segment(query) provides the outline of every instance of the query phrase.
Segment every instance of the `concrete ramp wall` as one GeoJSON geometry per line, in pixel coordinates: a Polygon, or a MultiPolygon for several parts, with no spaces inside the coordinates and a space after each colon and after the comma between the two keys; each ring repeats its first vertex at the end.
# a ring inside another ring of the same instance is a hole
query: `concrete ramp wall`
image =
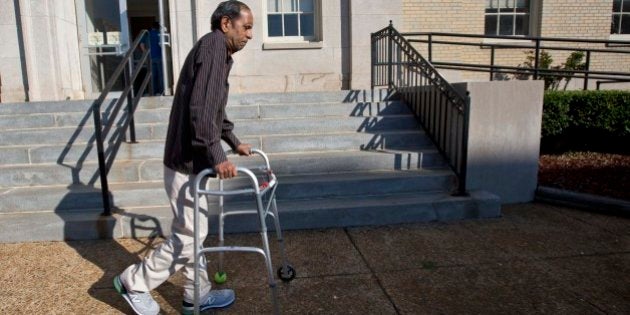
{"type": "Polygon", "coordinates": [[[470,91],[471,107],[468,155],[468,168],[467,187],[470,191],[477,190],[485,190],[499,196],[502,203],[532,202],[537,184],[538,165],[541,131],[544,87],[543,81],[495,81],[491,82],[470,82],[454,84],[457,89],[470,91]]]}

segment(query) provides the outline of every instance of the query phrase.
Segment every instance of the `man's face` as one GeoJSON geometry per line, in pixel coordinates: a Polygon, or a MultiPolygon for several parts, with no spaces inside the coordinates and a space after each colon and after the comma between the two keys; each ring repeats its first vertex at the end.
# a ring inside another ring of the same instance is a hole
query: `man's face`
{"type": "Polygon", "coordinates": [[[244,48],[247,43],[253,36],[252,32],[254,20],[251,11],[243,8],[240,13],[240,17],[232,20],[224,16],[221,23],[222,30],[226,36],[228,49],[232,54],[244,48]]]}

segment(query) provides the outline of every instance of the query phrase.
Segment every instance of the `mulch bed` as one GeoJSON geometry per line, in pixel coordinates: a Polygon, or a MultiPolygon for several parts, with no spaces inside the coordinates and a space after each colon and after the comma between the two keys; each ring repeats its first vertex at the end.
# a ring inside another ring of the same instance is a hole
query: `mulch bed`
{"type": "Polygon", "coordinates": [[[610,154],[606,153],[584,152],[573,152],[556,155],[541,155],[539,162],[539,185],[559,188],[574,191],[622,199],[630,200],[630,155],[610,154]]]}

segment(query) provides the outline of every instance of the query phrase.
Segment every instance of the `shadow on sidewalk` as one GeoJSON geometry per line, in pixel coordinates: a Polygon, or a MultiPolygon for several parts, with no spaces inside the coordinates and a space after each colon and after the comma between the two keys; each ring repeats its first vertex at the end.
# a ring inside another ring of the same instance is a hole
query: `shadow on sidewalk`
{"type": "MultiPolygon", "coordinates": [[[[96,158],[96,140],[91,122],[92,112],[91,106],[77,124],[76,129],[57,158],[57,164],[68,168],[72,175],[72,183],[67,187],[67,191],[55,208],[55,214],[64,222],[63,238],[81,257],[94,265],[103,273],[98,280],[91,285],[87,292],[93,298],[114,307],[124,314],[132,311],[122,297],[118,295],[113,286],[113,278],[130,265],[137,263],[153,249],[161,240],[163,229],[155,217],[130,213],[116,206],[111,191],[108,195],[114,216],[102,216],[103,207],[102,194],[99,186],[100,172],[92,163],[86,166],[85,161],[91,161],[96,158]],[[118,242],[112,238],[123,235],[122,228],[126,229],[124,235],[130,235],[133,239],[118,242]],[[101,243],[84,240],[102,239],[101,243]],[[141,239],[137,236],[149,236],[141,239]],[[88,137],[81,134],[88,132],[88,137]]],[[[129,115],[123,114],[114,125],[110,136],[104,139],[106,164],[107,169],[111,168],[122,144],[126,139],[123,126],[129,115]]],[[[155,291],[163,297],[170,296],[182,290],[167,281],[155,291]]],[[[102,114],[102,120],[106,122],[111,115],[112,107],[116,100],[114,99],[105,104],[105,110],[102,114]]],[[[175,309],[179,309],[180,305],[172,305],[175,309]]],[[[177,301],[166,297],[166,301],[177,301]]]]}
{"type": "MultiPolygon", "coordinates": [[[[113,286],[113,278],[118,275],[127,267],[138,262],[152,251],[162,240],[162,228],[157,219],[150,216],[127,213],[121,209],[113,209],[114,216],[119,218],[101,216],[95,213],[99,218],[95,220],[83,220],[70,211],[58,211],[57,215],[64,220],[64,237],[68,245],[76,251],[80,256],[98,269],[102,274],[89,288],[87,292],[91,297],[115,308],[124,313],[129,313],[131,310],[125,301],[115,290],[113,286]],[[112,236],[120,234],[121,222],[124,222],[133,238],[119,241],[112,239],[112,236]],[[91,239],[99,238],[103,241],[82,241],[87,236],[91,239]],[[142,238],[137,236],[149,235],[142,238]]],[[[158,287],[155,291],[176,309],[180,308],[179,304],[173,305],[177,300],[174,296],[181,296],[182,289],[171,282],[167,281],[158,287]]],[[[76,196],[71,192],[66,195],[68,200],[75,200],[76,196]]],[[[85,194],[85,186],[79,194],[85,194]]],[[[96,192],[100,193],[99,189],[91,188],[96,192]]],[[[96,279],[96,276],[86,280],[96,279]]],[[[65,203],[62,199],[60,206],[65,203]]]]}

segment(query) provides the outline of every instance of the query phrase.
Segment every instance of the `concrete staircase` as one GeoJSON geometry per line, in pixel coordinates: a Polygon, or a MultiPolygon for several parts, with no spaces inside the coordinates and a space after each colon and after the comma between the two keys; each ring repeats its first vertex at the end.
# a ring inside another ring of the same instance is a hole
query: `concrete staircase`
{"type": "MultiPolygon", "coordinates": [[[[230,97],[227,113],[236,126],[235,133],[243,140],[269,153],[273,170],[279,176],[278,203],[283,229],[317,228],[495,217],[500,215],[499,199],[488,193],[472,191],[470,197],[452,197],[456,179],[404,103],[390,98],[384,91],[339,91],[335,92],[235,95],[230,97]]],[[[108,139],[110,150],[116,151],[116,159],[108,176],[116,210],[112,217],[100,217],[102,207],[90,101],[0,104],[0,242],[83,239],[144,236],[154,233],[169,234],[172,215],[164,192],[162,180],[163,169],[162,162],[163,146],[172,98],[143,98],[136,115],[137,144],[122,142],[117,148],[115,139],[108,139]]],[[[235,232],[256,230],[254,217],[250,220],[240,218],[227,221],[227,230],[235,232]]],[[[256,158],[232,157],[238,165],[251,166],[261,164],[256,158]]],[[[252,200],[237,198],[228,203],[231,208],[251,207],[252,200]]],[[[229,185],[244,184],[242,178],[229,181],[229,185]]]]}

